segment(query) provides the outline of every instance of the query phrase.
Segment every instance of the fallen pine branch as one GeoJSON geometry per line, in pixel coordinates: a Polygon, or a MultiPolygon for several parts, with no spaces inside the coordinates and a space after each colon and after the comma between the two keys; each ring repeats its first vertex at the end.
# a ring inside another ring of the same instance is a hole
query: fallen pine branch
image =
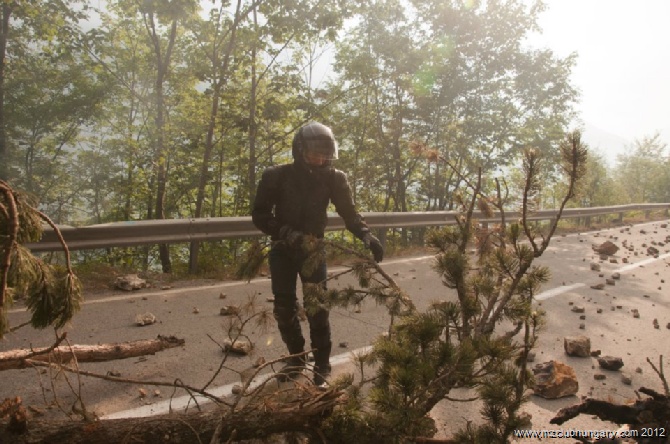
{"type": "Polygon", "coordinates": [[[185,341],[173,336],[159,336],[155,339],[93,345],[77,345],[52,347],[48,348],[12,350],[0,353],[0,371],[14,369],[21,369],[29,366],[28,360],[35,361],[65,363],[70,361],[74,358],[79,362],[100,362],[154,354],[163,350],[184,345],[185,341]]]}
{"type": "Polygon", "coordinates": [[[300,398],[287,401],[269,397],[263,398],[238,410],[219,409],[207,411],[163,415],[145,418],[128,418],[88,422],[58,421],[29,421],[24,427],[0,428],[0,442],[10,442],[14,444],[49,444],[53,443],[86,444],[93,442],[100,444],[115,444],[121,442],[208,443],[216,433],[216,442],[227,442],[231,440],[260,439],[285,432],[300,432],[318,437],[320,425],[330,414],[336,406],[345,402],[342,392],[332,389],[324,392],[316,390],[306,391],[300,398]],[[21,434],[10,430],[23,430],[21,434]]]}

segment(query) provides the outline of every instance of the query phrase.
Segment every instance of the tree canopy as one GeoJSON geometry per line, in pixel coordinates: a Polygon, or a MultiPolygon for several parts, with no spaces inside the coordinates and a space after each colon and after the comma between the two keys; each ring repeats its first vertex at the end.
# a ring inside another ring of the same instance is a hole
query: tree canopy
{"type": "MultiPolygon", "coordinates": [[[[525,43],[529,33],[538,29],[538,16],[545,7],[540,0],[423,1],[369,0],[353,5],[340,0],[230,1],[197,2],[193,0],[96,2],[73,0],[48,1],[48,12],[35,1],[4,2],[0,39],[0,178],[35,196],[55,223],[86,224],[117,220],[248,215],[260,172],[269,165],[291,161],[290,144],[294,130],[311,119],[331,125],[342,148],[338,167],[349,174],[359,211],[414,211],[454,209],[465,182],[481,168],[485,175],[484,188],[493,186],[493,179],[518,168],[525,148],[539,149],[553,165],[559,157],[559,144],[572,125],[579,93],[569,80],[577,56],[558,57],[547,49],[533,49],[525,43]],[[458,177],[447,164],[458,167],[458,177]]],[[[198,253],[212,246],[192,244],[189,253],[192,271],[198,267],[198,253]]],[[[171,271],[170,250],[161,246],[159,258],[164,271],[171,271]]],[[[556,168],[546,178],[565,182],[556,168]]]]}

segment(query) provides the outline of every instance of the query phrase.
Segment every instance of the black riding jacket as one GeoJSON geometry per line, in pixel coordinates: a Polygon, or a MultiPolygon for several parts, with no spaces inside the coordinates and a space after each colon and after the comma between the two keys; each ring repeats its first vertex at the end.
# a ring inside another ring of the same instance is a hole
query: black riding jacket
{"type": "Polygon", "coordinates": [[[332,201],[338,214],[343,218],[346,228],[360,239],[369,230],[362,216],[356,212],[346,175],[342,171],[329,167],[323,171],[313,172],[297,161],[293,163],[271,167],[265,170],[259,183],[252,211],[252,219],[255,226],[275,240],[279,240],[279,229],[286,224],[293,229],[322,238],[327,222],[327,207],[332,201]]]}

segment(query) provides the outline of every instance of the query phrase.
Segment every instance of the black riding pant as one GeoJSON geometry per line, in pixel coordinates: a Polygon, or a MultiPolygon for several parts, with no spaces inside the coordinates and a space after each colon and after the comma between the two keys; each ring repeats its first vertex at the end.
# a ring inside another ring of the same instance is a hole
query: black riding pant
{"type": "MultiPolygon", "coordinates": [[[[322,283],[325,290],[327,274],[327,266],[324,260],[311,275],[307,276],[301,272],[305,258],[302,253],[288,247],[282,243],[277,243],[271,250],[269,256],[269,262],[274,300],[274,314],[283,341],[286,345],[290,354],[296,354],[304,351],[305,340],[303,336],[298,316],[299,305],[297,298],[297,277],[299,276],[302,283],[322,283]]],[[[330,371],[329,359],[331,351],[331,335],[329,319],[329,311],[322,307],[315,309],[306,309],[310,332],[311,346],[314,350],[315,366],[322,371],[330,371]]]]}

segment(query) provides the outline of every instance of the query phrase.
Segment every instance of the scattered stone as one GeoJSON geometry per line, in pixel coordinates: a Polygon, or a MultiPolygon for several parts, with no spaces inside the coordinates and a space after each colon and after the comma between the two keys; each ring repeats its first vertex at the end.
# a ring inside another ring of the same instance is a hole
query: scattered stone
{"type": "Polygon", "coordinates": [[[219,299],[225,299],[227,296],[227,294],[223,292],[221,292],[219,296],[219,299]]]}
{"type": "Polygon", "coordinates": [[[585,328],[585,323],[580,323],[579,325],[579,329],[580,329],[584,330],[585,328]]]}
{"type": "Polygon", "coordinates": [[[614,279],[608,278],[606,280],[606,284],[612,286],[614,286],[616,282],[615,281],[614,279]]]}
{"type": "Polygon", "coordinates": [[[594,379],[597,380],[602,380],[606,379],[606,375],[601,373],[595,373],[594,375],[594,379]]]}
{"type": "Polygon", "coordinates": [[[666,324],[666,328],[669,329],[670,329],[670,322],[666,324]]]}
{"type": "Polygon", "coordinates": [[[634,318],[640,318],[640,314],[638,310],[639,309],[632,309],[631,312],[632,313],[634,318]]]}
{"type": "Polygon", "coordinates": [[[591,289],[602,290],[605,288],[605,284],[603,283],[597,283],[599,284],[591,285],[591,289]]]}
{"type": "Polygon", "coordinates": [[[145,398],[147,396],[147,392],[146,389],[142,388],[140,388],[139,390],[138,388],[139,397],[141,398],[145,398]]]}
{"type": "Polygon", "coordinates": [[[602,356],[597,358],[599,364],[601,368],[608,370],[615,371],[619,370],[624,364],[622,358],[618,357],[608,356],[602,356]]]}
{"type": "Polygon", "coordinates": [[[586,315],[580,315],[579,318],[580,320],[584,320],[586,319],[586,315]]]}
{"type": "Polygon", "coordinates": [[[536,365],[533,369],[535,377],[535,383],[533,389],[535,394],[546,399],[555,399],[563,397],[575,395],[579,388],[577,377],[573,368],[559,361],[554,360],[536,365]]]}
{"type": "Polygon", "coordinates": [[[590,269],[593,271],[601,272],[601,268],[600,264],[596,263],[592,263],[590,265],[590,269]]]}
{"type": "Polygon", "coordinates": [[[612,274],[611,278],[615,280],[619,280],[621,276],[619,272],[616,272],[612,274]]]}
{"type": "Polygon", "coordinates": [[[585,311],[585,307],[583,306],[578,306],[576,305],[572,307],[571,311],[577,313],[584,313],[585,311]]]}
{"type": "Polygon", "coordinates": [[[247,341],[242,340],[238,339],[234,341],[228,339],[223,342],[223,348],[224,352],[230,352],[242,355],[248,355],[253,349],[253,344],[247,341]]]}
{"type": "Polygon", "coordinates": [[[536,357],[536,352],[532,351],[529,351],[527,355],[526,361],[529,362],[534,362],[536,357]]]}
{"type": "Polygon", "coordinates": [[[232,394],[237,395],[241,394],[242,392],[242,387],[239,385],[236,384],[232,387],[231,392],[232,394]]]}
{"type": "Polygon", "coordinates": [[[256,368],[260,367],[266,363],[266,362],[265,358],[261,356],[254,362],[253,366],[256,368]]]}
{"type": "Polygon", "coordinates": [[[131,275],[120,276],[116,278],[115,283],[115,287],[122,290],[127,291],[131,291],[140,289],[148,287],[146,280],[142,279],[136,274],[129,274],[131,275]]]}
{"type": "Polygon", "coordinates": [[[595,251],[600,254],[610,256],[615,254],[619,249],[620,248],[610,241],[605,241],[605,242],[601,244],[598,246],[593,246],[594,251],[595,251]]]}
{"type": "Polygon", "coordinates": [[[220,315],[223,316],[228,316],[235,315],[239,314],[239,307],[235,306],[225,306],[220,309],[220,315]]]}
{"type": "Polygon", "coordinates": [[[639,374],[641,374],[643,371],[641,367],[636,367],[635,372],[639,374]]]}
{"type": "Polygon", "coordinates": [[[266,297],[266,302],[270,303],[274,303],[275,299],[274,297],[268,297],[267,299],[266,297]]]}
{"type": "Polygon", "coordinates": [[[586,357],[590,356],[591,348],[590,338],[581,335],[579,336],[570,336],[564,337],[564,349],[565,353],[569,356],[582,357],[586,357]]]}
{"type": "Polygon", "coordinates": [[[339,345],[340,348],[348,348],[348,342],[340,342],[339,345]]]}
{"type": "Polygon", "coordinates": [[[155,389],[157,390],[154,390],[154,397],[160,397],[161,395],[161,393],[159,389],[155,389]]]}
{"type": "Polygon", "coordinates": [[[520,412],[517,416],[517,418],[519,422],[519,428],[522,429],[530,429],[532,426],[532,416],[530,413],[526,412],[520,412]]]}
{"type": "Polygon", "coordinates": [[[657,319],[653,319],[653,325],[655,329],[659,329],[660,327],[659,323],[657,319]]]}
{"type": "Polygon", "coordinates": [[[197,307],[193,307],[193,311],[191,311],[195,314],[198,314],[199,313],[199,309],[197,307]]]}
{"type": "Polygon", "coordinates": [[[144,326],[149,325],[156,323],[157,319],[156,316],[151,313],[147,312],[149,313],[139,314],[135,317],[135,321],[136,325],[140,326],[144,326]]]}
{"type": "Polygon", "coordinates": [[[647,248],[647,253],[648,255],[656,257],[659,253],[659,250],[656,248],[652,246],[651,246],[647,248]]]}
{"type": "Polygon", "coordinates": [[[601,314],[603,311],[603,309],[601,308],[599,308],[595,311],[599,314],[601,314]]]}
{"type": "Polygon", "coordinates": [[[160,286],[161,290],[168,290],[173,288],[172,286],[168,285],[163,285],[165,286],[160,286]]]}
{"type": "Polygon", "coordinates": [[[592,350],[590,354],[592,358],[593,357],[597,357],[596,358],[600,356],[601,354],[601,350],[597,349],[598,350],[592,350]]]}
{"type": "Polygon", "coordinates": [[[622,383],[626,385],[631,385],[632,383],[632,376],[626,373],[622,373],[621,378],[622,383]]]}

